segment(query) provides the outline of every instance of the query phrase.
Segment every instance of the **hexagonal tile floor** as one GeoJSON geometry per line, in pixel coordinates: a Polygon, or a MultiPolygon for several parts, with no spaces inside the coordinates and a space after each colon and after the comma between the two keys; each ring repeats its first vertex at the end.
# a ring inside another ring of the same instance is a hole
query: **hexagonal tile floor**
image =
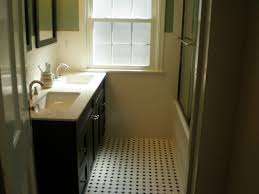
{"type": "Polygon", "coordinates": [[[138,194],[180,194],[181,192],[175,158],[174,147],[173,141],[169,139],[151,138],[106,138],[102,146],[101,147],[94,166],[91,177],[86,190],[86,194],[99,194],[103,193],[105,194],[109,193],[113,194],[117,193],[121,194],[125,193],[138,194]]]}

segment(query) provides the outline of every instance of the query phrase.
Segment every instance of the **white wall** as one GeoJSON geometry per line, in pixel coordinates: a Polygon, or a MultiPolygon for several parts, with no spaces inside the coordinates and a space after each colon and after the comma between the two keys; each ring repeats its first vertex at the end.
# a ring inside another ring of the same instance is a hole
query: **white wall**
{"type": "Polygon", "coordinates": [[[246,35],[245,33],[246,40],[245,49],[243,53],[244,56],[240,79],[241,81],[239,87],[240,87],[238,107],[238,115],[236,121],[236,132],[232,159],[230,163],[230,170],[228,190],[227,194],[242,194],[246,193],[253,194],[259,194],[258,180],[259,181],[258,175],[259,173],[259,154],[258,150],[259,144],[259,82],[259,41],[258,37],[259,31],[259,25],[258,21],[259,15],[259,2],[251,0],[246,3],[248,3],[248,10],[247,8],[248,15],[247,20],[248,24],[246,28],[246,35]]]}
{"type": "Polygon", "coordinates": [[[189,134],[190,129],[186,121],[179,104],[176,100],[174,106],[174,111],[175,119],[174,123],[175,139],[176,145],[175,143],[176,148],[176,152],[179,169],[180,175],[180,177],[182,181],[182,187],[186,193],[187,185],[188,174],[189,160],[189,134]]]}

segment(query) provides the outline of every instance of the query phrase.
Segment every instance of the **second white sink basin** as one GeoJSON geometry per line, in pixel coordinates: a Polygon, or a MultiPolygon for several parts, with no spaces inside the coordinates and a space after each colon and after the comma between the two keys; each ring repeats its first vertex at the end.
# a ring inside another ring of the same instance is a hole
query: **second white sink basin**
{"type": "Polygon", "coordinates": [[[70,108],[76,100],[80,94],[81,93],[73,92],[50,92],[45,95],[45,96],[41,98],[37,104],[38,106],[38,111],[36,109],[36,112],[42,111],[42,110],[47,109],[55,110],[59,110],[63,111],[70,108]]]}
{"type": "Polygon", "coordinates": [[[65,77],[65,82],[69,84],[87,84],[93,79],[94,75],[90,75],[82,74],[80,75],[69,75],[65,77]]]}

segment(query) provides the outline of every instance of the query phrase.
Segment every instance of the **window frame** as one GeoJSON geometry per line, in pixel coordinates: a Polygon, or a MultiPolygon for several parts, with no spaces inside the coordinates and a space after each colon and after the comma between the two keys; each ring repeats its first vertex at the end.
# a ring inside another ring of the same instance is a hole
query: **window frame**
{"type": "Polygon", "coordinates": [[[152,18],[148,19],[136,18],[93,18],[92,16],[93,0],[87,0],[86,5],[86,41],[87,57],[87,61],[86,68],[89,69],[115,70],[131,70],[136,71],[134,70],[155,71],[161,71],[163,62],[163,50],[164,36],[165,14],[165,0],[153,0],[152,7],[152,18]],[[113,21],[124,22],[140,22],[147,23],[147,22],[151,24],[150,52],[150,63],[147,67],[147,65],[105,65],[107,64],[99,65],[93,65],[93,25],[94,21],[115,22],[113,21]]]}

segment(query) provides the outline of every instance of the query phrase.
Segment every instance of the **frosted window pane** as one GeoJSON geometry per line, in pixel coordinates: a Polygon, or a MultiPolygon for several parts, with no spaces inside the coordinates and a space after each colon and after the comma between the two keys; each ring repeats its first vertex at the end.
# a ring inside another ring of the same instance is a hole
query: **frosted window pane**
{"type": "Polygon", "coordinates": [[[111,23],[109,22],[94,22],[93,39],[95,44],[96,43],[111,43],[111,23]]]}
{"type": "Polygon", "coordinates": [[[131,42],[131,23],[125,23],[119,22],[121,23],[114,23],[113,26],[113,43],[118,43],[122,44],[125,43],[130,44],[131,42]]]}
{"type": "Polygon", "coordinates": [[[132,58],[132,64],[137,65],[147,65],[147,67],[150,63],[150,46],[146,45],[133,45],[132,54],[133,55],[132,58]]]}
{"type": "Polygon", "coordinates": [[[150,38],[151,28],[151,24],[149,23],[133,23],[133,43],[137,43],[150,44],[150,38]]]}
{"type": "Polygon", "coordinates": [[[112,13],[112,0],[93,0],[93,17],[111,17],[112,13]]]}
{"type": "Polygon", "coordinates": [[[93,63],[96,65],[110,65],[111,63],[111,58],[112,60],[111,54],[112,56],[111,51],[111,45],[109,44],[96,44],[94,45],[93,54],[93,63]]]}
{"type": "Polygon", "coordinates": [[[113,0],[113,17],[118,18],[130,18],[131,16],[132,4],[132,0],[113,0]]]}
{"type": "Polygon", "coordinates": [[[133,0],[133,17],[136,18],[151,18],[152,16],[152,0],[133,0]]]}
{"type": "Polygon", "coordinates": [[[116,65],[126,65],[130,64],[131,58],[131,45],[113,45],[113,64],[116,65]]]}

